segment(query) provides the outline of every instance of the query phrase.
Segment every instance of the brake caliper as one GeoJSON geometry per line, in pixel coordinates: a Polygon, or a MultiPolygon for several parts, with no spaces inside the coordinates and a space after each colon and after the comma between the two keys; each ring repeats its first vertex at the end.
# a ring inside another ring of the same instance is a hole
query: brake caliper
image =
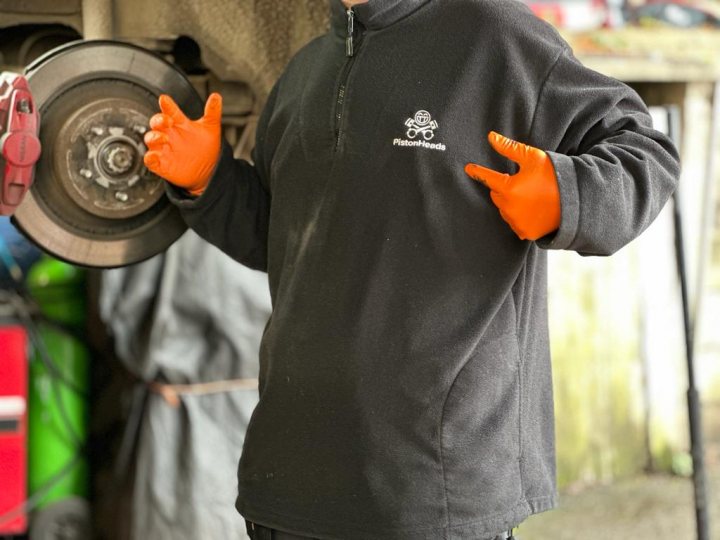
{"type": "Polygon", "coordinates": [[[8,72],[2,72],[0,78],[0,215],[12,215],[32,184],[34,173],[34,166],[40,156],[41,144],[38,137],[39,127],[39,117],[27,81],[23,76],[8,72]]]}

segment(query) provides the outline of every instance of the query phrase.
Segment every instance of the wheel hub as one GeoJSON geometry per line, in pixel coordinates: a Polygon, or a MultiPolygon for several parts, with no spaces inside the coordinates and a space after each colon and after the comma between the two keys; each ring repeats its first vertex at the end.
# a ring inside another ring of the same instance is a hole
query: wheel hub
{"type": "Polygon", "coordinates": [[[142,136],[152,111],[133,101],[115,98],[98,100],[83,107],[66,120],[59,133],[59,145],[56,155],[60,162],[56,164],[57,177],[70,197],[80,206],[92,214],[109,219],[121,219],[139,215],[153,206],[164,194],[164,182],[144,167],[142,157],[146,151],[142,136]]]}

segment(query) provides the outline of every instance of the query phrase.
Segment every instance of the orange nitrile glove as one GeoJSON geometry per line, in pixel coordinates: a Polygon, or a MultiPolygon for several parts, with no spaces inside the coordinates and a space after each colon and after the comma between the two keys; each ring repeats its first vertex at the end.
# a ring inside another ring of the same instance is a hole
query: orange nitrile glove
{"type": "Polygon", "coordinates": [[[162,112],[154,115],[149,122],[151,129],[143,137],[148,150],[143,158],[147,168],[157,175],[197,196],[205,190],[220,155],[221,147],[221,130],[222,98],[218,93],[212,93],[207,100],[203,117],[193,121],[188,118],[169,95],[160,95],[159,105],[162,112]]]}
{"type": "Polygon", "coordinates": [[[465,172],[472,178],[481,182],[491,190],[490,195],[493,202],[499,209],[501,216],[521,240],[536,240],[558,229],[561,219],[560,193],[554,167],[548,155],[544,151],[512,140],[496,132],[489,132],[488,139],[491,145],[497,152],[520,165],[519,172],[511,176],[471,163],[466,164],[465,172]]]}

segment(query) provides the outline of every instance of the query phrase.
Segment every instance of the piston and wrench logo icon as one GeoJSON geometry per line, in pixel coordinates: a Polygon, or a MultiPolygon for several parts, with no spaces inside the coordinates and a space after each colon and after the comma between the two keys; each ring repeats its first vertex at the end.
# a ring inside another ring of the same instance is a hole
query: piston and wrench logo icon
{"type": "Polygon", "coordinates": [[[404,125],[408,128],[406,132],[407,139],[398,138],[394,138],[392,142],[393,146],[413,148],[421,148],[429,150],[446,151],[446,145],[441,142],[430,142],[435,136],[435,131],[439,126],[437,122],[433,120],[429,112],[425,110],[419,110],[413,117],[406,120],[404,125]]]}
{"type": "Polygon", "coordinates": [[[434,135],[434,130],[438,128],[438,123],[434,120],[432,120],[430,113],[424,110],[417,111],[413,118],[408,118],[405,123],[408,128],[406,134],[409,139],[414,139],[421,133],[425,141],[429,141],[433,139],[434,135]]]}

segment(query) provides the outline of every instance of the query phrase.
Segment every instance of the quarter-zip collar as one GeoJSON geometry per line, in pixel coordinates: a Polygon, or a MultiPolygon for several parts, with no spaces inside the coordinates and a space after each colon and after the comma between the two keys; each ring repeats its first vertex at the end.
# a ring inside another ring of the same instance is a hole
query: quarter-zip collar
{"type": "MultiPolygon", "coordinates": [[[[389,26],[420,8],[431,0],[370,0],[366,3],[360,4],[353,7],[356,19],[365,28],[369,30],[376,30],[389,26]]],[[[334,31],[344,36],[347,31],[347,10],[340,0],[331,0],[331,18],[334,31]]]]}

